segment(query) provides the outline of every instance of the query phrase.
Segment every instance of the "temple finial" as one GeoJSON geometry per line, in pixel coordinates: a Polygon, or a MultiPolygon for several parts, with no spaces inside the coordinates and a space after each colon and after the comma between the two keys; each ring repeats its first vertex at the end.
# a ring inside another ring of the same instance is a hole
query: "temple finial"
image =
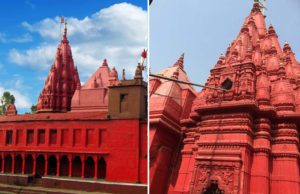
{"type": "Polygon", "coordinates": [[[108,66],[107,59],[104,59],[102,63],[102,66],[108,66]]]}
{"type": "Polygon", "coordinates": [[[182,69],[184,69],[184,53],[181,54],[181,55],[174,65],[175,66],[177,66],[181,68],[182,69]]]}

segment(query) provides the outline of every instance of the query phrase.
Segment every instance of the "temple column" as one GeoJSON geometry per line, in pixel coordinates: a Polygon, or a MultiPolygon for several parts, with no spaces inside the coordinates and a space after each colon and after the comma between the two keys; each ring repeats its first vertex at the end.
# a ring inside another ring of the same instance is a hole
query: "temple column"
{"type": "Polygon", "coordinates": [[[256,120],[255,127],[256,130],[254,139],[253,144],[254,151],[253,156],[253,160],[251,170],[250,193],[253,194],[269,193],[270,179],[269,164],[270,143],[271,135],[270,137],[271,124],[269,119],[263,118],[261,118],[256,120]]]}
{"type": "Polygon", "coordinates": [[[12,168],[11,173],[14,174],[15,164],[15,153],[13,153],[11,154],[12,158],[12,168]]]}
{"type": "Polygon", "coordinates": [[[298,151],[299,142],[297,128],[296,124],[292,123],[284,123],[282,122],[277,124],[273,134],[274,135],[272,143],[272,159],[271,182],[270,193],[275,194],[281,194],[283,190],[285,193],[299,193],[299,162],[298,164],[299,150],[298,151]]]}
{"type": "Polygon", "coordinates": [[[56,173],[56,176],[60,176],[60,156],[58,155],[56,155],[57,167],[56,171],[57,169],[56,173]]]}
{"type": "Polygon", "coordinates": [[[80,156],[82,165],[81,174],[81,178],[84,178],[85,172],[85,157],[84,156],[80,156]]]}
{"type": "Polygon", "coordinates": [[[22,173],[24,176],[25,172],[25,168],[26,160],[25,162],[26,158],[26,154],[24,153],[22,153],[22,173]]]}
{"type": "Polygon", "coordinates": [[[99,157],[95,156],[93,158],[95,166],[94,171],[94,179],[97,180],[98,178],[98,158],[99,157]]]}
{"type": "Polygon", "coordinates": [[[190,188],[190,183],[192,180],[192,176],[195,164],[195,156],[193,152],[193,149],[195,141],[197,134],[195,134],[195,128],[192,128],[182,127],[182,131],[186,134],[186,137],[183,141],[183,148],[181,151],[181,155],[182,155],[180,163],[184,164],[188,164],[186,166],[182,166],[178,167],[179,169],[178,177],[183,177],[179,180],[178,178],[174,187],[174,189],[171,185],[168,192],[172,191],[175,193],[180,193],[185,192],[183,193],[189,192],[190,188]],[[186,180],[187,181],[182,181],[182,180],[186,180]]]}
{"type": "Polygon", "coordinates": [[[72,155],[68,155],[69,163],[69,177],[72,177],[72,155]]]}
{"type": "Polygon", "coordinates": [[[33,156],[33,175],[37,174],[36,173],[36,154],[31,155],[33,156]]]}
{"type": "Polygon", "coordinates": [[[44,158],[45,156],[45,175],[43,176],[48,176],[48,154],[45,154],[44,158]]]}

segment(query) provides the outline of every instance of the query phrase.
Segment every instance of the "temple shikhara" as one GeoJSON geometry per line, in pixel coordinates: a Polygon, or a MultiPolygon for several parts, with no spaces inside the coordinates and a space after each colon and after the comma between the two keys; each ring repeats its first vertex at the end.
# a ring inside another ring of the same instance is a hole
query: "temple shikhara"
{"type": "MultiPolygon", "coordinates": [[[[252,10],[245,20],[237,37],[229,46],[225,55],[221,55],[212,69],[205,85],[226,90],[216,90],[205,88],[198,92],[189,85],[152,77],[149,84],[150,93],[150,191],[154,194],[208,194],[213,193],[236,194],[283,194],[300,194],[299,159],[299,136],[298,132],[300,125],[300,67],[290,46],[287,42],[281,47],[275,29],[272,25],[266,26],[265,19],[258,1],[254,1],[252,10]]],[[[174,65],[159,72],[158,75],[189,82],[189,78],[184,69],[184,56],[182,55],[174,65]]]]}
{"type": "Polygon", "coordinates": [[[81,84],[77,68],[73,60],[71,48],[67,36],[67,30],[66,25],[63,36],[57,50],[53,64],[37,102],[37,113],[18,115],[14,105],[9,105],[5,115],[0,117],[0,182],[9,184],[41,186],[89,191],[99,191],[117,193],[147,193],[147,84],[142,77],[146,55],[145,50],[142,54],[142,60],[137,66],[132,79],[126,79],[124,69],[120,80],[117,70],[108,66],[109,62],[105,59],[93,75],[82,85],[81,84]]]}

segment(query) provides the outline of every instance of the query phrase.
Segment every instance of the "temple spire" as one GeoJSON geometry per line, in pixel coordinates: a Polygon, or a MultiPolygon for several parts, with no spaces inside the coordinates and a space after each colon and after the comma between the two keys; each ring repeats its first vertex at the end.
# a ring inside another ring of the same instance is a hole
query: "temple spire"
{"type": "Polygon", "coordinates": [[[177,66],[182,69],[184,69],[184,53],[182,53],[178,60],[176,62],[173,66],[177,66]]]}
{"type": "Polygon", "coordinates": [[[63,40],[67,40],[67,22],[68,21],[64,20],[64,29],[63,40]]]}
{"type": "Polygon", "coordinates": [[[78,84],[80,87],[80,80],[77,69],[75,65],[73,60],[71,48],[67,39],[67,27],[65,19],[62,19],[65,25],[63,37],[57,49],[56,56],[50,71],[43,89],[39,97],[37,106],[38,112],[63,112],[70,111],[71,107],[71,100],[76,88],[78,88],[78,84]]]}

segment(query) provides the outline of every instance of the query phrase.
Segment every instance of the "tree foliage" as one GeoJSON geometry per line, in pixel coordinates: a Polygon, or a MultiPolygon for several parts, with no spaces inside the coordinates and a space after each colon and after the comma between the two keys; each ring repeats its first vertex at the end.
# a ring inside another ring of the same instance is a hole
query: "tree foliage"
{"type": "Polygon", "coordinates": [[[1,101],[0,110],[0,114],[3,115],[5,113],[6,109],[9,104],[13,104],[15,103],[15,99],[14,95],[10,94],[10,92],[6,91],[5,91],[2,96],[0,100],[1,101]]]}
{"type": "Polygon", "coordinates": [[[34,105],[31,106],[31,113],[36,113],[37,109],[37,105],[32,104],[34,105]]]}

